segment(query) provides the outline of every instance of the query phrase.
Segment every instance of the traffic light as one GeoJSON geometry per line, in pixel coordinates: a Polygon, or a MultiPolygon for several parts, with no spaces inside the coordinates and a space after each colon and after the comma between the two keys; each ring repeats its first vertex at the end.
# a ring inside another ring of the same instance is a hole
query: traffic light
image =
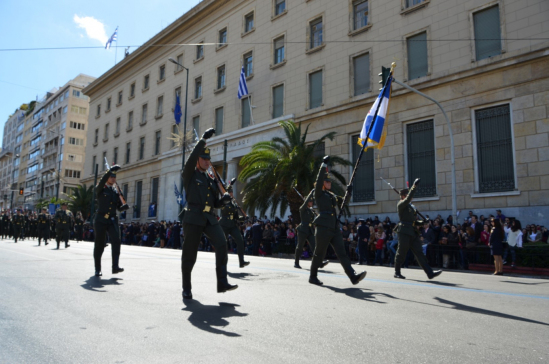
{"type": "Polygon", "coordinates": [[[382,85],[382,88],[378,89],[380,90],[384,87],[391,73],[390,68],[387,68],[382,66],[382,72],[378,75],[381,77],[381,81],[378,82],[382,85]]]}
{"type": "Polygon", "coordinates": [[[19,193],[19,195],[24,195],[24,188],[20,188],[19,193]]]}

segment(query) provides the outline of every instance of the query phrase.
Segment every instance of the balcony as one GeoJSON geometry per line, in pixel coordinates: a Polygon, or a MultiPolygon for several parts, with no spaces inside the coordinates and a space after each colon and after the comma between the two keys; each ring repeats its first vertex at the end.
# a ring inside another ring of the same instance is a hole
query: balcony
{"type": "Polygon", "coordinates": [[[0,159],[5,158],[3,157],[8,157],[13,155],[13,149],[11,148],[4,148],[0,153],[0,159]]]}
{"type": "Polygon", "coordinates": [[[48,156],[53,154],[57,152],[59,148],[57,147],[59,146],[53,146],[45,148],[43,155],[42,153],[42,158],[44,159],[48,156]]]}
{"type": "Polygon", "coordinates": [[[42,171],[49,170],[56,170],[57,166],[58,166],[58,162],[56,161],[51,161],[47,163],[44,163],[42,170],[42,171]]]}

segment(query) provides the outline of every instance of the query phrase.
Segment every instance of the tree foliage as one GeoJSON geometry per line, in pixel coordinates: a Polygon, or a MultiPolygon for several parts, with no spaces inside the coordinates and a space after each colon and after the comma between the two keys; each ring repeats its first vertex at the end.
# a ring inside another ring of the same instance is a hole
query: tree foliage
{"type": "Polygon", "coordinates": [[[75,215],[79,210],[85,219],[89,216],[91,205],[92,199],[94,198],[93,193],[93,184],[88,187],[84,184],[85,185],[80,185],[75,188],[72,195],[68,196],[68,206],[71,211],[75,215]]]}

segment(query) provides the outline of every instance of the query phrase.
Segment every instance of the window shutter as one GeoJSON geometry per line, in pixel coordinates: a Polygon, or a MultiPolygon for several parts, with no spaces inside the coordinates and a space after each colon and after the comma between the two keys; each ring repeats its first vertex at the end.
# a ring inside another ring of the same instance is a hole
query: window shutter
{"type": "Polygon", "coordinates": [[[353,58],[354,76],[354,94],[355,96],[363,94],[369,92],[370,86],[370,67],[369,54],[366,54],[361,56],[353,58]]]}
{"type": "Polygon", "coordinates": [[[310,91],[309,89],[310,97],[310,109],[312,109],[321,106],[322,102],[322,71],[318,71],[309,75],[310,79],[309,85],[310,91]]]}
{"type": "Polygon", "coordinates": [[[478,12],[473,15],[474,19],[475,46],[476,54],[476,61],[480,60],[501,54],[501,40],[499,10],[498,5],[478,12]]]}
{"type": "Polygon", "coordinates": [[[428,71],[427,39],[426,31],[417,35],[411,37],[407,39],[408,59],[408,77],[410,80],[425,76],[427,75],[428,71]]]}
{"type": "Polygon", "coordinates": [[[241,104],[242,110],[241,109],[242,119],[242,126],[243,128],[249,126],[251,117],[250,112],[250,97],[246,97],[241,100],[241,104]]]}
{"type": "Polygon", "coordinates": [[[273,116],[271,117],[275,118],[279,117],[283,115],[283,103],[284,89],[284,85],[281,85],[274,88],[273,89],[273,116]]]}
{"type": "Polygon", "coordinates": [[[216,134],[221,134],[223,131],[223,108],[220,108],[216,109],[216,134]]]}
{"type": "Polygon", "coordinates": [[[408,124],[406,128],[407,146],[408,176],[408,180],[411,186],[415,178],[421,178],[421,182],[417,191],[414,197],[428,197],[436,195],[436,181],[435,158],[434,135],[434,124],[432,120],[412,124],[408,124]]]}
{"type": "MultiPolygon", "coordinates": [[[[353,202],[366,202],[375,200],[374,169],[374,152],[372,148],[369,148],[363,155],[356,173],[355,179],[353,183],[353,202]]],[[[355,165],[361,150],[361,146],[358,143],[359,134],[352,137],[352,149],[353,153],[352,157],[353,165],[355,165]]]]}

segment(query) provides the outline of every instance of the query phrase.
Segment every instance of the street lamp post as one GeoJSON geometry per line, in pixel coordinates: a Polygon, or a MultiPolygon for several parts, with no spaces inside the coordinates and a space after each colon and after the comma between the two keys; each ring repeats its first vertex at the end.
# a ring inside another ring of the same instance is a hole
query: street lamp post
{"type": "MultiPolygon", "coordinates": [[[[172,58],[167,59],[173,63],[181,67],[186,70],[186,91],[185,102],[184,121],[183,132],[182,155],[182,161],[181,170],[185,169],[184,168],[185,162],[186,140],[187,111],[188,91],[189,69],[182,65],[178,62],[172,58]]],[[[183,179],[181,174],[180,183],[180,190],[183,194],[183,179]]],[[[179,215],[181,212],[183,206],[179,205],[179,215]]]]}

